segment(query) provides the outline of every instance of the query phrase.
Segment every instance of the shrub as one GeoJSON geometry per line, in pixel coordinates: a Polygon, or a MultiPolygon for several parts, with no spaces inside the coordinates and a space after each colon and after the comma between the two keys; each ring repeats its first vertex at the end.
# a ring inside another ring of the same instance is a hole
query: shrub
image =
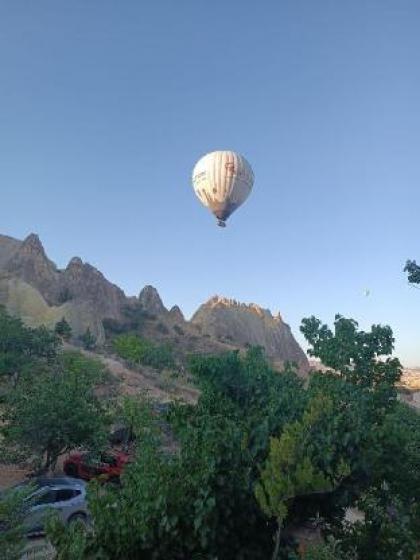
{"type": "Polygon", "coordinates": [[[2,560],[20,560],[25,546],[25,539],[24,518],[28,505],[27,501],[34,488],[30,485],[23,489],[10,489],[2,492],[0,503],[0,548],[2,560]]]}
{"type": "Polygon", "coordinates": [[[34,376],[28,375],[22,376],[15,389],[5,397],[2,432],[5,439],[4,445],[11,448],[18,447],[25,451],[27,455],[36,456],[43,472],[54,467],[60,455],[80,445],[94,446],[105,439],[105,415],[103,407],[94,393],[94,386],[103,376],[103,369],[100,363],[87,358],[76,352],[66,352],[52,368],[34,376]]]}
{"type": "Polygon", "coordinates": [[[66,317],[62,317],[62,319],[56,323],[54,330],[56,334],[60,336],[63,340],[67,340],[66,341],[70,339],[72,335],[72,330],[70,325],[65,318],[66,317]]]}
{"type": "Polygon", "coordinates": [[[25,326],[20,319],[10,316],[2,306],[0,306],[0,374],[12,378],[16,383],[20,375],[26,372],[35,372],[46,367],[56,359],[60,341],[58,337],[44,327],[34,329],[25,326]]]}
{"type": "Polygon", "coordinates": [[[119,335],[113,342],[113,347],[118,355],[134,364],[141,365],[151,366],[159,371],[165,368],[172,368],[175,363],[170,345],[158,345],[135,335],[119,335]]]}
{"type": "Polygon", "coordinates": [[[87,350],[92,350],[95,348],[96,344],[96,337],[91,333],[89,326],[84,333],[79,337],[79,339],[82,344],[84,349],[87,350]]]}

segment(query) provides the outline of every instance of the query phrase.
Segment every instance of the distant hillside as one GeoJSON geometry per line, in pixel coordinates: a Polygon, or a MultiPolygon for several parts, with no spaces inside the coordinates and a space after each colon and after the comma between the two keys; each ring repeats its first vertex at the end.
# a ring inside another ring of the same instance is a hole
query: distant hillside
{"type": "Polygon", "coordinates": [[[261,345],[268,356],[277,366],[291,360],[298,364],[303,373],[309,368],[306,356],[295,340],[288,325],[281,318],[255,304],[246,305],[217,296],[201,306],[190,321],[186,321],[179,307],[175,305],[171,310],[166,309],[156,289],[147,285],[137,297],[127,297],[121,289],[107,280],[96,268],[76,257],[72,258],[65,269],[60,269],[48,258],[40,240],[36,234],[30,234],[25,240],[21,241],[0,234],[0,304],[32,326],[43,324],[51,328],[64,316],[70,324],[75,338],[82,335],[88,327],[101,345],[105,342],[107,335],[129,330],[137,331],[144,336],[154,340],[171,342],[180,357],[192,352],[220,352],[233,349],[243,349],[250,345],[261,345]]]}

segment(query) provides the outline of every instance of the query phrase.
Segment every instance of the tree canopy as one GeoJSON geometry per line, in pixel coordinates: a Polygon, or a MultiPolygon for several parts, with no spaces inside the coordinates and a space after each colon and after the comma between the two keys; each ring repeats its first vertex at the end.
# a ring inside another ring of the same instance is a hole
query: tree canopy
{"type": "Polygon", "coordinates": [[[44,471],[54,467],[60,455],[80,445],[94,446],[105,440],[104,424],[105,412],[99,399],[95,396],[94,387],[100,380],[104,370],[98,362],[87,358],[76,352],[64,352],[53,366],[35,375],[29,374],[22,376],[15,388],[5,398],[3,419],[5,424],[2,429],[6,448],[16,449],[28,456],[33,456],[44,471]]]}
{"type": "Polygon", "coordinates": [[[0,305],[0,376],[7,376],[8,378],[16,380],[19,375],[26,371],[37,369],[49,364],[55,359],[60,343],[58,338],[44,327],[34,328],[26,327],[21,320],[8,314],[5,308],[0,305]]]}
{"type": "MultiPolygon", "coordinates": [[[[390,327],[375,325],[368,331],[360,330],[354,320],[337,315],[332,329],[313,317],[302,320],[302,331],[308,341],[310,354],[320,359],[329,370],[313,372],[303,381],[290,366],[279,372],[268,363],[261,348],[251,348],[244,354],[233,352],[215,356],[192,356],[188,368],[200,392],[197,405],[174,402],[159,416],[149,400],[130,397],[114,410],[136,436],[137,448],[135,458],[121,476],[121,488],[89,485],[88,498],[94,530],[83,534],[76,526],[67,530],[52,522],[49,532],[61,559],[110,558],[164,560],[231,558],[241,560],[275,559],[338,560],[377,560],[410,559],[419,550],[420,518],[420,416],[406,405],[397,401],[396,384],[401,374],[401,364],[392,355],[394,340],[390,327]],[[315,520],[326,540],[305,550],[299,549],[294,528],[315,520]],[[349,526],[344,514],[349,507],[358,507],[365,519],[349,526]]],[[[15,383],[8,383],[2,402],[3,451],[35,457],[44,469],[52,467],[60,454],[82,444],[94,448],[104,443],[109,414],[94,390],[104,374],[101,364],[76,352],[61,351],[56,337],[47,331],[30,329],[4,312],[0,319],[0,347],[2,354],[6,381],[17,372],[15,383]]],[[[113,342],[120,355],[140,365],[155,355],[162,367],[173,367],[161,349],[128,334],[113,342]]]]}
{"type": "Polygon", "coordinates": [[[404,272],[407,272],[408,280],[409,284],[420,284],[420,266],[418,265],[414,259],[413,261],[409,260],[408,259],[404,268],[404,272]]]}

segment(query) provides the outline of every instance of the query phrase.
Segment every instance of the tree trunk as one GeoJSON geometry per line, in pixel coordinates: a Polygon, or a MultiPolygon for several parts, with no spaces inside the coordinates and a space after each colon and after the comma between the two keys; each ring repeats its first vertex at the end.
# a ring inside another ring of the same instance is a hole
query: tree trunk
{"type": "Polygon", "coordinates": [[[46,459],[44,464],[43,471],[45,473],[49,472],[51,470],[54,472],[58,457],[58,454],[53,451],[53,450],[49,448],[46,452],[46,459]]]}
{"type": "Polygon", "coordinates": [[[281,530],[281,524],[278,520],[277,523],[277,528],[275,536],[275,544],[272,557],[272,560],[277,560],[280,546],[281,530]]]}

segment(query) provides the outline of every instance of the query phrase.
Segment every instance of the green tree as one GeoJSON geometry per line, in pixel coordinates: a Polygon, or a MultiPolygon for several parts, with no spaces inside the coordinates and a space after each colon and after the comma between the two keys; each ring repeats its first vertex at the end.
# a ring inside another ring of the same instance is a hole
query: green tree
{"type": "Polygon", "coordinates": [[[2,560],[20,560],[25,546],[25,537],[24,518],[29,504],[28,500],[30,495],[33,491],[33,487],[29,485],[28,487],[21,489],[10,489],[3,492],[0,501],[0,550],[2,560]]]}
{"type": "Polygon", "coordinates": [[[212,403],[222,399],[228,399],[235,411],[236,416],[246,427],[248,446],[256,462],[265,459],[271,435],[278,434],[286,424],[300,417],[304,409],[306,397],[302,382],[291,367],[287,367],[281,374],[268,364],[260,347],[248,348],[246,355],[242,357],[237,351],[215,356],[191,356],[189,368],[203,393],[199,403],[212,411],[212,403]]]}
{"type": "Polygon", "coordinates": [[[397,403],[394,409],[387,415],[383,424],[376,432],[377,438],[375,458],[375,469],[378,474],[377,481],[385,480],[390,489],[391,493],[395,494],[406,500],[414,500],[420,507],[420,414],[414,409],[403,403],[397,403]]]}
{"type": "Polygon", "coordinates": [[[19,376],[26,371],[30,371],[34,372],[39,368],[51,363],[56,358],[59,345],[59,339],[52,333],[43,327],[35,329],[26,327],[19,318],[13,317],[7,313],[4,307],[0,306],[0,374],[12,378],[16,382],[19,376]]]}
{"type": "Polygon", "coordinates": [[[303,319],[300,329],[310,345],[308,351],[309,355],[319,358],[325,366],[330,368],[350,382],[371,389],[376,389],[385,407],[396,398],[395,383],[401,378],[402,368],[398,359],[389,357],[392,353],[394,346],[393,332],[389,326],[373,325],[370,332],[359,331],[357,321],[336,315],[334,325],[334,332],[325,325],[317,318],[313,317],[303,319]]]}
{"type": "Polygon", "coordinates": [[[96,344],[96,338],[92,333],[89,327],[87,327],[87,328],[83,334],[79,337],[79,339],[82,344],[84,349],[87,350],[92,350],[95,348],[96,344]]]}
{"type": "Polygon", "coordinates": [[[269,455],[261,472],[261,477],[255,488],[255,495],[262,509],[267,516],[276,520],[277,526],[272,560],[277,560],[280,547],[281,532],[292,502],[302,496],[328,493],[341,483],[342,479],[349,475],[349,468],[343,460],[340,461],[335,471],[324,471],[317,466],[313,445],[314,433],[320,426],[325,427],[322,420],[332,408],[332,404],[326,396],[319,396],[310,401],[301,421],[288,424],[279,438],[271,438],[269,455]]]}
{"type": "Polygon", "coordinates": [[[404,272],[407,272],[408,276],[408,282],[411,284],[420,284],[420,266],[418,265],[417,265],[416,261],[407,260],[406,264],[404,268],[404,272]]]}
{"type": "Polygon", "coordinates": [[[349,549],[344,552],[340,542],[334,539],[330,538],[324,543],[314,544],[309,546],[300,557],[301,560],[357,560],[357,556],[354,550],[349,549]]]}
{"type": "Polygon", "coordinates": [[[60,359],[51,369],[40,373],[36,376],[27,375],[22,377],[14,390],[7,395],[4,404],[3,426],[2,430],[5,441],[6,448],[18,448],[28,456],[35,455],[42,466],[41,470],[54,469],[59,456],[79,445],[94,446],[105,438],[104,427],[105,415],[104,408],[94,392],[94,388],[103,375],[103,369],[100,363],[87,358],[76,352],[64,352],[60,359]]]}
{"type": "MultiPolygon", "coordinates": [[[[308,389],[309,394],[319,393],[328,394],[334,404],[334,412],[329,423],[333,429],[334,454],[344,457],[351,469],[351,477],[334,493],[332,506],[338,504],[347,507],[358,502],[360,507],[366,507],[373,520],[375,507],[380,517],[381,507],[377,501],[378,497],[371,494],[371,489],[386,487],[389,491],[390,501],[394,501],[405,520],[401,532],[406,532],[409,541],[410,531],[420,533],[419,501],[420,473],[420,416],[406,405],[396,402],[396,382],[400,379],[401,367],[397,359],[383,357],[391,354],[394,341],[390,327],[373,326],[371,332],[358,331],[356,323],[337,315],[334,333],[313,317],[304,321],[302,330],[312,346],[311,353],[334,370],[328,373],[312,375],[308,389]]],[[[389,530],[375,532],[378,543],[377,550],[393,549],[394,538],[389,530]]],[[[358,538],[353,534],[360,558],[368,558],[363,551],[363,538],[370,532],[369,525],[358,526],[358,538]]],[[[335,534],[339,534],[342,521],[333,523],[335,534]]],[[[384,518],[384,528],[387,522],[384,518]]]]}
{"type": "Polygon", "coordinates": [[[160,371],[163,369],[174,367],[175,362],[171,348],[167,344],[159,345],[135,335],[123,334],[116,337],[113,341],[113,348],[118,355],[135,365],[143,365],[152,367],[160,371]]]}
{"type": "MultiPolygon", "coordinates": [[[[93,519],[95,530],[86,543],[85,554],[105,558],[148,559],[223,558],[254,559],[268,552],[267,544],[269,535],[266,524],[255,503],[249,481],[250,456],[243,442],[242,427],[232,418],[230,406],[225,402],[217,403],[218,413],[209,414],[203,410],[188,407],[184,414],[179,410],[175,449],[170,453],[162,447],[156,436],[156,427],[162,423],[145,404],[130,399],[124,403],[125,415],[130,418],[137,436],[141,441],[135,461],[123,472],[121,489],[105,488],[92,485],[89,495],[89,506],[93,519]]],[[[61,538],[62,545],[54,541],[55,545],[67,547],[66,539],[61,538]]]]}
{"type": "Polygon", "coordinates": [[[62,317],[62,319],[56,323],[54,331],[58,335],[64,340],[68,341],[71,338],[72,334],[72,330],[70,325],[65,318],[66,317],[62,317]]]}
{"type": "MultiPolygon", "coordinates": [[[[342,333],[334,344],[340,358],[328,373],[313,373],[304,386],[291,367],[280,373],[268,365],[260,349],[252,348],[244,356],[234,352],[219,356],[193,356],[189,367],[201,391],[197,405],[175,403],[161,416],[145,402],[132,398],[124,400],[117,414],[136,434],[139,454],[123,475],[121,490],[93,485],[89,493],[89,502],[96,530],[85,537],[63,533],[55,544],[62,558],[142,558],[146,560],[200,558],[266,559],[273,552],[272,542],[276,535],[276,519],[280,519],[286,538],[289,525],[298,524],[317,515],[325,521],[324,528],[337,539],[307,552],[307,559],[363,560],[365,536],[348,533],[344,520],[345,508],[358,503],[362,507],[369,490],[386,484],[392,497],[390,505],[403,514],[408,536],[418,533],[419,441],[420,436],[419,415],[395,401],[393,379],[399,377],[381,369],[383,354],[379,355],[372,348],[386,349],[385,340],[379,343],[375,336],[362,338],[353,321],[346,336],[342,333]],[[257,500],[257,496],[270,518],[268,522],[257,500]]],[[[137,338],[120,338],[121,351],[135,363],[143,354],[137,338]]],[[[317,347],[318,355],[331,355],[331,333],[317,347]]],[[[377,533],[382,551],[393,536],[388,530],[377,533]]],[[[290,551],[283,546],[279,554],[285,557],[290,551]]],[[[380,339],[390,332],[375,331],[380,339]]]]}
{"type": "Polygon", "coordinates": [[[52,512],[46,519],[45,527],[49,542],[53,545],[55,553],[54,560],[81,560],[84,558],[92,558],[89,554],[89,543],[90,541],[89,534],[84,523],[77,523],[73,522],[65,526],[59,518],[56,512],[52,512]]]}
{"type": "Polygon", "coordinates": [[[383,484],[380,488],[372,488],[362,495],[358,502],[358,508],[364,513],[364,520],[346,526],[340,536],[342,544],[345,550],[356,550],[359,560],[394,560],[398,558],[410,560],[420,553],[420,545],[418,528],[413,522],[414,517],[409,510],[416,506],[404,504],[399,497],[393,495],[387,485],[383,484]]]}

